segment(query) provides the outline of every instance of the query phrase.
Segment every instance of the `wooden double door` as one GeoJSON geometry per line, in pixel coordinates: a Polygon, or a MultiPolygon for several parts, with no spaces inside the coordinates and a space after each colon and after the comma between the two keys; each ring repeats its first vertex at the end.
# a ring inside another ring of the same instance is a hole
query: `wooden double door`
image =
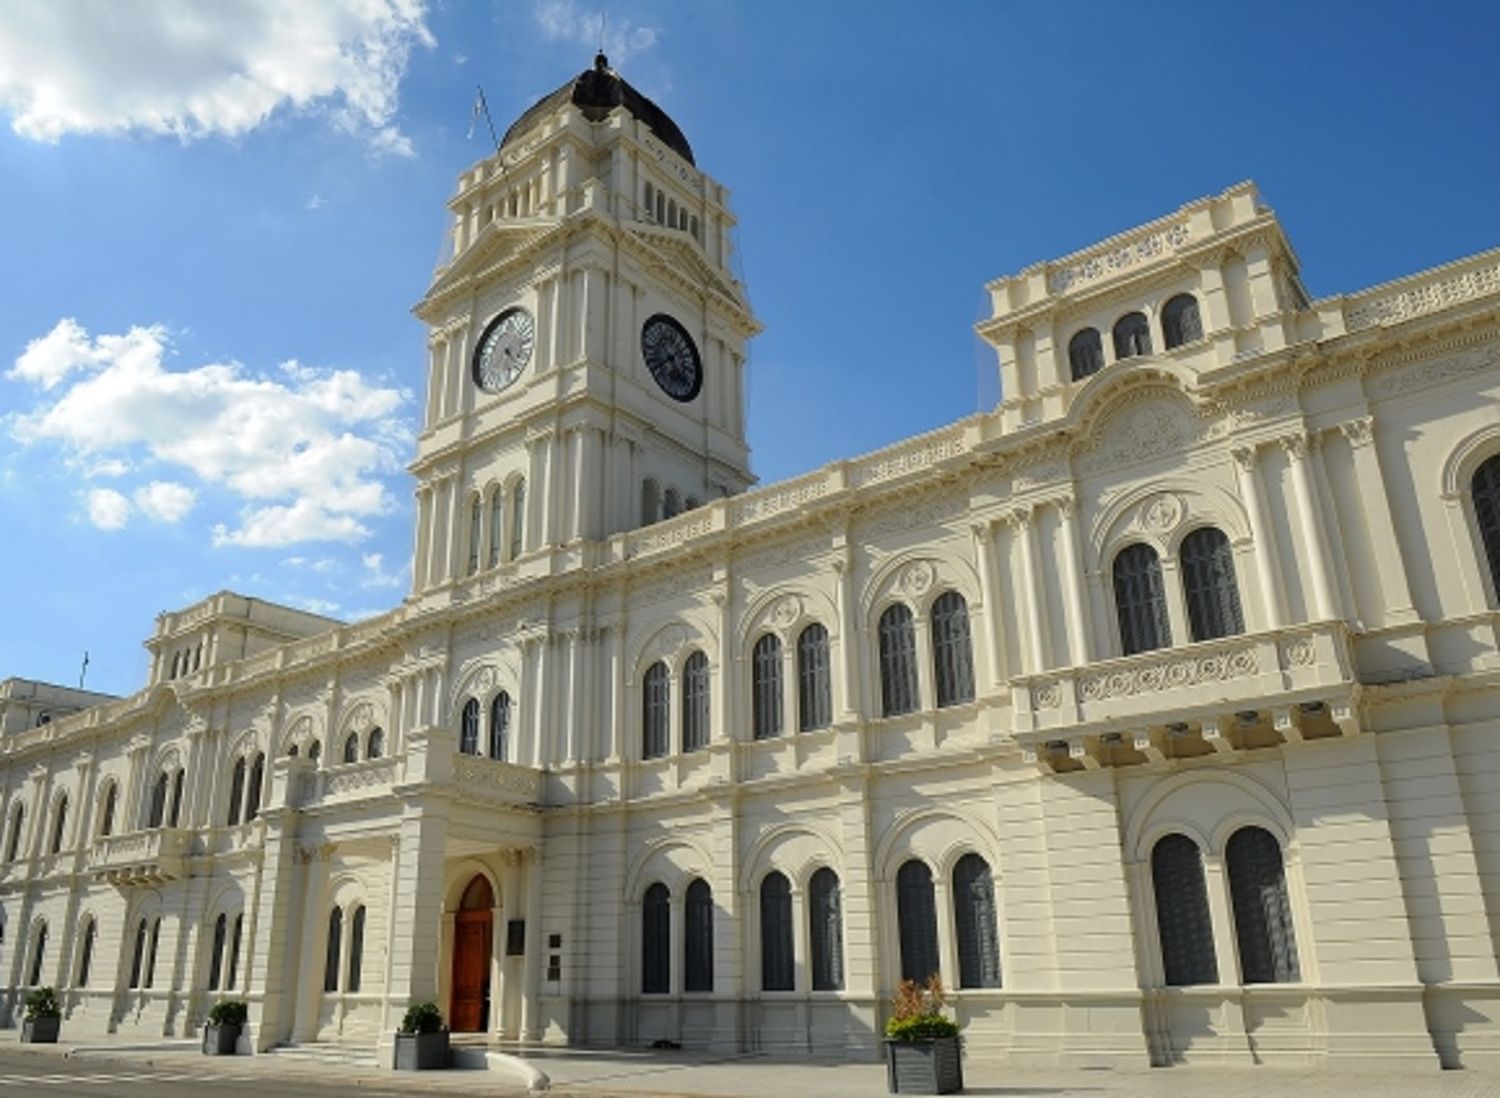
{"type": "Polygon", "coordinates": [[[450,1029],[455,1032],[480,1032],[490,1027],[492,958],[493,952],[493,895],[484,877],[476,877],[465,892],[460,910],[455,914],[452,977],[452,995],[449,1014],[450,1029]]]}

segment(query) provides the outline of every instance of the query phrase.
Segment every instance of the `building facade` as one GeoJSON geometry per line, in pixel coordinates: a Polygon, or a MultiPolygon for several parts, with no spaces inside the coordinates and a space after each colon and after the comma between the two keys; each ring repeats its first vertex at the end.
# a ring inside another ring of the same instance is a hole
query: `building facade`
{"type": "Polygon", "coordinates": [[[872,1055],[890,994],[903,977],[943,976],[972,1058],[1081,1062],[1486,1066],[1500,1042],[1500,251],[1346,296],[1310,301],[1276,217],[1244,183],[1081,252],[990,283],[993,315],[977,328],[996,353],[1004,397],[995,410],[776,485],[753,489],[744,428],[744,349],[759,327],[731,270],[728,192],[696,167],[685,135],[600,60],[512,125],[499,150],[459,176],[449,253],[416,311],[430,330],[426,418],[413,468],[417,505],[412,592],[390,613],[350,626],[225,592],[158,620],[145,689],[0,736],[0,979],[7,1022],[30,984],[61,989],[67,1034],[189,1034],[224,994],[249,999],[252,1048],[330,1042],[383,1050],[408,1002],[435,998],[455,1028],[514,1040],[872,1055]]]}

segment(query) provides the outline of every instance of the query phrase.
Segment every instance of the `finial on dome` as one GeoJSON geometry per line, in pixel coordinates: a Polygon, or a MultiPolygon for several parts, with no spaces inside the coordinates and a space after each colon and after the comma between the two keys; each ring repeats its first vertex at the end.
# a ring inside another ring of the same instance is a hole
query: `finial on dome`
{"type": "Polygon", "coordinates": [[[607,71],[609,67],[607,57],[601,49],[596,55],[594,62],[594,67],[596,71],[601,72],[607,71]]]}

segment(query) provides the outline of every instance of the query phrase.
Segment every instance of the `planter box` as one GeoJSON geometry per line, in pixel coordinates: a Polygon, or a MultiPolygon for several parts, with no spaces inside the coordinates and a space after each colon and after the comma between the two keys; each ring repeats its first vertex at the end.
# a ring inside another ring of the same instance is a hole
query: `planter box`
{"type": "Polygon", "coordinates": [[[22,1027],[21,1042],[26,1043],[57,1043],[60,1027],[60,1017],[44,1017],[25,1020],[22,1027]]]}
{"type": "Polygon", "coordinates": [[[243,1028],[239,1025],[216,1025],[208,1022],[204,1027],[202,1050],[205,1055],[235,1055],[237,1051],[237,1043],[243,1028]]]}
{"type": "Polygon", "coordinates": [[[449,1067],[449,1032],[445,1029],[437,1032],[412,1034],[397,1033],[395,1039],[395,1070],[416,1070],[445,1069],[449,1067]]]}
{"type": "Polygon", "coordinates": [[[889,1092],[907,1094],[944,1094],[960,1092],[963,1087],[960,1038],[956,1036],[912,1041],[885,1041],[889,1092]]]}

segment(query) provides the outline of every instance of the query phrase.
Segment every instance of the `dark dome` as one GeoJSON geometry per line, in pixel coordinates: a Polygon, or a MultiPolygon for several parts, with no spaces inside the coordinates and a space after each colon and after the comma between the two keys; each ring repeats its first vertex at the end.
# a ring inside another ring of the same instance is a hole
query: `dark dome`
{"type": "Polygon", "coordinates": [[[605,54],[596,55],[594,66],[541,100],[521,115],[507,130],[501,142],[502,149],[530,128],[542,117],[568,102],[578,107],[587,119],[594,122],[604,119],[614,108],[623,106],[636,118],[645,123],[656,136],[691,165],[695,163],[690,145],[680,129],[662,109],[631,86],[609,67],[605,54]]]}

